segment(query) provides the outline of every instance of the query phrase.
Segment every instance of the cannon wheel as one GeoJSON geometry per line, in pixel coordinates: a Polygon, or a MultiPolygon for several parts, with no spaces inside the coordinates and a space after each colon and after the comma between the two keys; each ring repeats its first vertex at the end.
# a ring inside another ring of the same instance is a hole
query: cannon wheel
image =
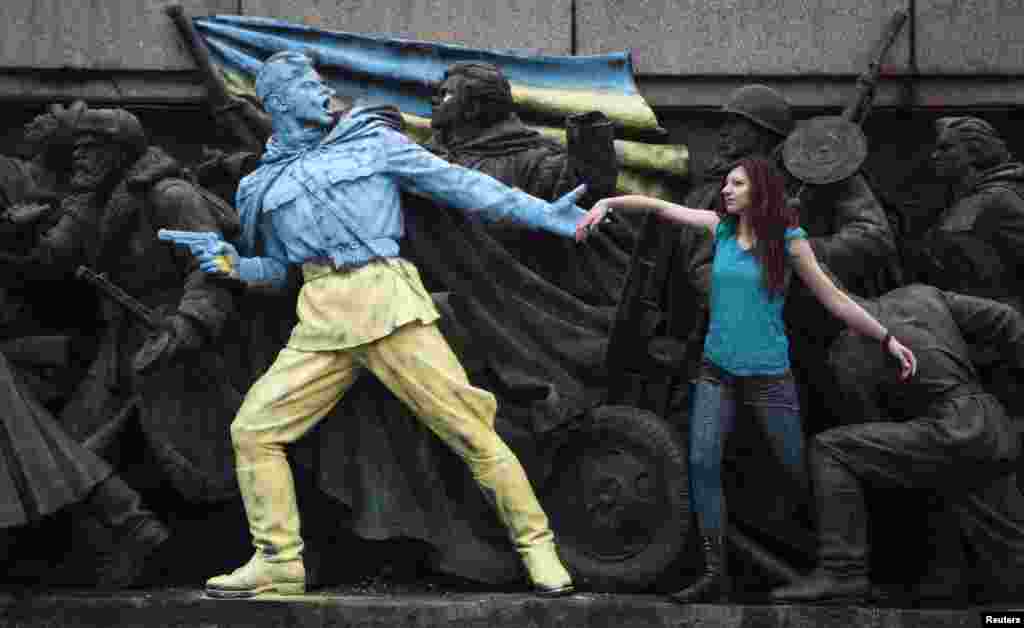
{"type": "Polygon", "coordinates": [[[649,587],[684,550],[691,521],[685,444],[672,426],[652,412],[629,406],[603,406],[593,410],[558,449],[541,497],[555,530],[560,553],[580,585],[590,590],[609,591],[635,590],[649,587]]]}

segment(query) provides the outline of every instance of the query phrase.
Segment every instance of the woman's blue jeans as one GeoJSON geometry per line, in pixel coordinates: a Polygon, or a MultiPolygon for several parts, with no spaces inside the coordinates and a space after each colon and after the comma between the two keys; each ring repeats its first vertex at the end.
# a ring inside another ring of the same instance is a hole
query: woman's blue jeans
{"type": "Polygon", "coordinates": [[[804,458],[804,445],[796,386],[790,372],[780,375],[734,376],[704,360],[694,386],[694,399],[689,432],[689,477],[692,507],[696,514],[701,533],[707,536],[715,536],[724,532],[726,517],[721,471],[723,455],[728,437],[734,431],[738,406],[747,406],[760,423],[769,446],[798,486],[806,488],[807,480],[804,458]]]}

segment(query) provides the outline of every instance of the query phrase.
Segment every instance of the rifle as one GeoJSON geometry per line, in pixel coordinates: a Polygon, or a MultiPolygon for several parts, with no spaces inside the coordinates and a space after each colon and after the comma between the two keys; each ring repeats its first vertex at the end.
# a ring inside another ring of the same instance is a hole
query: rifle
{"type": "MultiPolygon", "coordinates": [[[[76,272],[76,277],[89,283],[105,296],[109,298],[130,313],[149,330],[158,330],[162,325],[163,319],[161,315],[125,292],[107,278],[104,274],[96,272],[86,266],[79,266],[76,272]]],[[[210,381],[224,383],[236,398],[241,401],[242,396],[227,380],[228,371],[221,355],[211,351],[204,351],[204,358],[209,359],[209,364],[203,358],[197,361],[199,368],[203,369],[210,381]]],[[[153,365],[166,345],[161,343],[134,366],[142,373],[153,365]]]]}
{"type": "Polygon", "coordinates": [[[863,125],[873,107],[877,83],[880,76],[882,63],[895,41],[908,17],[905,11],[899,10],[890,19],[866,71],[857,77],[857,93],[855,98],[844,110],[842,114],[843,118],[858,125],[863,125]]]}
{"type": "Polygon", "coordinates": [[[89,283],[105,296],[114,301],[131,314],[149,330],[155,330],[160,327],[162,319],[160,315],[125,292],[119,287],[110,281],[104,274],[98,273],[85,266],[79,266],[76,272],[76,277],[89,283]]]}
{"type": "Polygon", "coordinates": [[[840,116],[820,116],[801,123],[787,138],[783,147],[783,157],[787,170],[801,182],[801,188],[790,202],[798,205],[807,184],[818,185],[832,183],[846,178],[858,171],[867,155],[867,142],[861,127],[871,111],[883,60],[893,45],[908,17],[905,11],[897,11],[889,20],[879,43],[875,48],[868,67],[857,79],[857,89],[854,99],[844,109],[840,116]]]}
{"type": "Polygon", "coordinates": [[[165,13],[171,18],[196,64],[206,89],[208,103],[216,119],[223,121],[240,141],[246,150],[257,153],[262,152],[265,139],[271,135],[270,123],[250,102],[231,97],[224,81],[212,63],[209,50],[196,30],[192,20],[185,13],[181,5],[174,4],[165,8],[165,13]]]}

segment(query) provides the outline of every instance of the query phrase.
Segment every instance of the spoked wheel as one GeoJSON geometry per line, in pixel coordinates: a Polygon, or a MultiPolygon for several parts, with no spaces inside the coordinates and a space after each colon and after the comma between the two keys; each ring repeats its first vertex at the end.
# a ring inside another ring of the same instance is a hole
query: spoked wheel
{"type": "Polygon", "coordinates": [[[686,450],[678,434],[667,422],[651,412],[628,406],[604,406],[594,410],[558,451],[542,495],[544,506],[552,521],[560,552],[581,585],[592,590],[636,590],[651,585],[684,549],[690,524],[686,450]]]}

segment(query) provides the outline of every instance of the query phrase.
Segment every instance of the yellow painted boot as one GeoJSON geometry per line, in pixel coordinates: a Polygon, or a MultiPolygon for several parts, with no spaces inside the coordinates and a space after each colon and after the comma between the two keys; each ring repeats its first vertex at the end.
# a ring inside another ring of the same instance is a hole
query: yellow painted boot
{"type": "Polygon", "coordinates": [[[554,540],[527,548],[520,549],[520,555],[533,586],[534,593],[542,597],[557,597],[573,594],[574,586],[570,575],[557,553],[554,540]]]}
{"type": "Polygon", "coordinates": [[[302,556],[303,543],[300,534],[299,516],[291,470],[285,457],[267,458],[256,465],[237,468],[238,481],[256,551],[250,561],[230,574],[213,577],[206,582],[206,595],[218,598],[246,598],[265,593],[284,595],[300,595],[305,593],[305,571],[302,556]]]}
{"type": "Polygon", "coordinates": [[[497,460],[488,465],[476,465],[472,468],[475,479],[487,498],[495,508],[499,518],[509,531],[509,535],[521,558],[534,592],[544,598],[573,594],[574,585],[570,574],[557,554],[553,534],[547,518],[519,461],[505,445],[497,460]]]}

